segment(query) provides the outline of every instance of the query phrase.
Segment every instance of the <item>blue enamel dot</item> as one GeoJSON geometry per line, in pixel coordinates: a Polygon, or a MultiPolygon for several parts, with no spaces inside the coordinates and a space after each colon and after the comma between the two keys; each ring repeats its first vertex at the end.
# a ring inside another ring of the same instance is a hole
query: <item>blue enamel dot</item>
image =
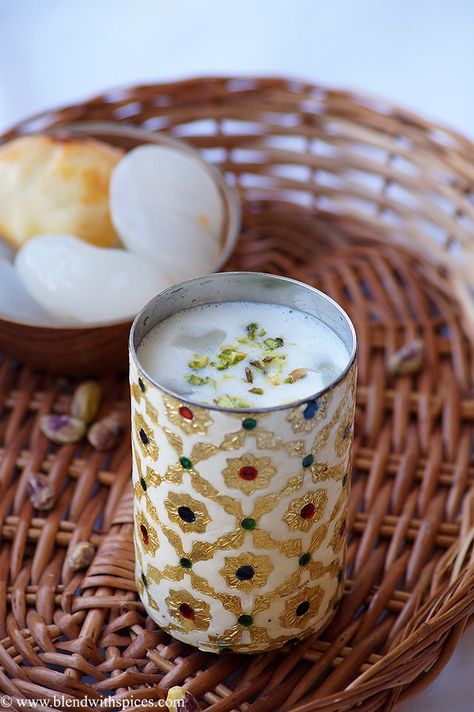
{"type": "Polygon", "coordinates": [[[319,406],[318,401],[314,400],[308,402],[303,412],[303,415],[304,419],[308,420],[312,419],[315,415],[319,408],[319,406]]]}
{"type": "Polygon", "coordinates": [[[313,464],[314,460],[314,456],[312,454],[308,454],[303,458],[302,463],[303,468],[305,468],[309,467],[313,464]]]}

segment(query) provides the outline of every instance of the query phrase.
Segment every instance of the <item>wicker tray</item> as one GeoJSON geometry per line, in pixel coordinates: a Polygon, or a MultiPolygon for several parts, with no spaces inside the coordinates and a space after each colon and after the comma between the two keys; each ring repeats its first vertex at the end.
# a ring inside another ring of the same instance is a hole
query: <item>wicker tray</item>
{"type": "MultiPolygon", "coordinates": [[[[462,271],[472,258],[474,210],[469,186],[473,176],[474,146],[460,137],[398,109],[341,92],[277,79],[229,79],[213,78],[120,91],[27,121],[8,134],[73,120],[118,119],[185,136],[232,175],[244,202],[243,234],[229,267],[283,273],[315,284],[337,299],[352,316],[360,339],[360,366],[346,594],[328,631],[289,648],[256,657],[204,654],[173,640],[145,617],[137,596],[133,574],[132,521],[128,433],[111,456],[92,452],[86,445],[51,447],[38,430],[39,415],[68,409],[73,382],[34,373],[6,358],[0,363],[0,485],[1,569],[0,590],[0,689],[11,698],[99,697],[162,699],[171,685],[185,683],[208,711],[309,711],[390,710],[426,686],[442,669],[474,610],[474,471],[472,441],[474,415],[472,309],[468,271],[462,271]],[[394,378],[387,374],[386,356],[417,335],[424,340],[428,357],[420,375],[394,378]],[[32,509],[25,484],[31,471],[47,473],[58,493],[57,505],[46,517],[32,509]],[[83,540],[92,541],[98,550],[88,571],[72,572],[66,564],[67,551],[83,540]]],[[[103,411],[128,407],[126,376],[104,381],[103,411]]],[[[24,709],[16,703],[3,700],[4,709],[24,709]]]]}

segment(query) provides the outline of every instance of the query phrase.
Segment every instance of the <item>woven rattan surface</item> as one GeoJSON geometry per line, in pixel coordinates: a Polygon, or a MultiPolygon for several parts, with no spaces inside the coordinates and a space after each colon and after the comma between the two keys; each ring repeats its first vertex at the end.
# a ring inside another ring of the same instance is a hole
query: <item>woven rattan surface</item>
{"type": "MultiPolygon", "coordinates": [[[[121,91],[44,116],[14,130],[76,120],[122,120],[188,137],[210,159],[220,163],[235,181],[243,200],[243,234],[228,268],[260,270],[290,275],[320,287],[346,308],[356,325],[360,345],[358,398],[345,596],[329,629],[287,649],[254,657],[204,654],[173,640],[145,617],[135,589],[128,432],[112,454],[96,453],[85,444],[52,446],[40,432],[38,422],[41,413],[68,411],[73,382],[33,372],[5,357],[0,366],[0,524],[2,540],[0,554],[0,690],[13,698],[90,697],[162,699],[171,685],[184,683],[211,712],[284,710],[340,712],[358,707],[366,712],[388,710],[423,688],[442,669],[474,610],[474,572],[473,351],[467,269],[474,245],[472,186],[474,147],[462,138],[397,109],[342,93],[278,79],[205,79],[121,91]],[[424,341],[426,356],[422,371],[412,376],[391,376],[386,366],[388,355],[417,336],[424,341]],[[54,509],[44,515],[32,509],[26,483],[31,472],[47,473],[58,495],[54,509]],[[80,541],[92,541],[97,552],[88,570],[71,571],[66,562],[67,553],[80,541]]],[[[129,408],[126,375],[104,380],[102,412],[129,408]]]]}

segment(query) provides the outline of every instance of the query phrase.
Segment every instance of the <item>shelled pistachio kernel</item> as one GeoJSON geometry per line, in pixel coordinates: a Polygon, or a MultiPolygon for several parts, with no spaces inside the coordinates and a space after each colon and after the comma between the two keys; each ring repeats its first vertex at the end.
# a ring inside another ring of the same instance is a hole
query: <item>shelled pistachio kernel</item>
{"type": "Polygon", "coordinates": [[[416,339],[404,345],[392,354],[388,360],[388,371],[394,375],[411,375],[417,373],[421,368],[424,360],[425,350],[424,342],[420,339],[416,339]]]}
{"type": "Polygon", "coordinates": [[[175,686],[170,688],[166,699],[166,706],[170,712],[176,712],[177,709],[180,712],[203,712],[195,697],[184,688],[180,686],[175,686]]]}
{"type": "Polygon", "coordinates": [[[89,429],[87,435],[88,441],[93,448],[99,451],[107,451],[114,448],[123,432],[123,418],[117,414],[111,414],[94,423],[89,429]]]}
{"type": "Polygon", "coordinates": [[[97,413],[99,406],[102,392],[99,384],[93,380],[85,381],[78,385],[73,395],[71,405],[71,415],[82,420],[87,424],[93,421],[97,413]]]}
{"type": "Polygon", "coordinates": [[[78,442],[84,436],[86,429],[86,425],[83,420],[73,416],[65,414],[49,414],[41,417],[40,422],[40,428],[42,432],[48,439],[57,444],[62,444],[78,442]]]}
{"type": "Polygon", "coordinates": [[[87,567],[91,562],[95,553],[95,547],[91,542],[85,541],[81,541],[67,554],[67,564],[71,569],[76,571],[87,567]]]}
{"type": "Polygon", "coordinates": [[[40,511],[48,511],[53,508],[57,498],[52,484],[48,477],[41,473],[30,473],[27,482],[30,500],[34,508],[40,511]]]}

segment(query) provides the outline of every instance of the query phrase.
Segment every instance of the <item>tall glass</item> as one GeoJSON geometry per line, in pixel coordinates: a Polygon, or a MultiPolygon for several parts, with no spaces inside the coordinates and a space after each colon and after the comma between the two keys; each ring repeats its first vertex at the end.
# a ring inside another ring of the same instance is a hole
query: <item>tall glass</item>
{"type": "Polygon", "coordinates": [[[172,287],[151,300],[133,322],[130,340],[130,377],[132,404],[132,431],[136,575],[139,594],[149,615],[175,638],[208,651],[260,652],[278,647],[322,629],[330,620],[343,591],[347,507],[350,484],[356,373],[356,335],[347,314],[332,299],[312,287],[284,277],[244,272],[213,274],[172,287]],[[322,391],[308,394],[304,401],[253,410],[238,410],[195,404],[166,389],[146,374],[136,354],[140,342],[156,324],[182,309],[224,301],[250,301],[283,305],[308,313],[323,321],[343,340],[349,354],[346,368],[322,391]]]}

